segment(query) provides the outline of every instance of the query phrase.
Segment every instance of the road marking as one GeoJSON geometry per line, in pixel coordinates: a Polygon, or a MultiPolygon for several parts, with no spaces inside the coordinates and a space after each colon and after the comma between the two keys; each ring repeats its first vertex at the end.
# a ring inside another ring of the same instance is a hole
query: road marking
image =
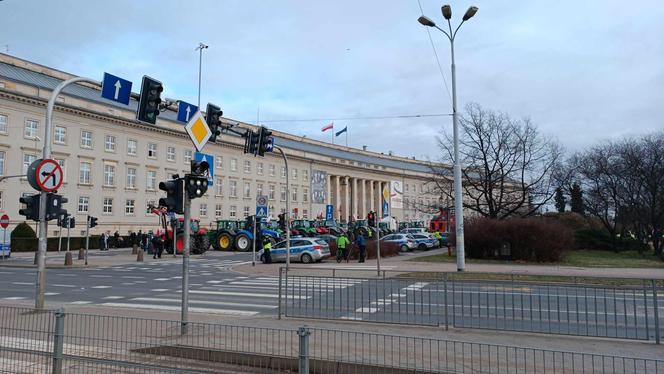
{"type": "Polygon", "coordinates": [[[75,277],[79,275],[73,274],[58,273],[55,275],[62,276],[71,277],[75,277]]]}
{"type": "Polygon", "coordinates": [[[53,284],[51,286],[58,287],[62,287],[73,288],[78,286],[75,285],[58,284],[53,284]]]}
{"type": "Polygon", "coordinates": [[[224,281],[220,281],[216,280],[218,281],[206,281],[206,283],[216,284],[221,283],[224,281]]]}
{"type": "Polygon", "coordinates": [[[102,278],[111,278],[114,276],[108,275],[92,275],[89,277],[102,278]]]}
{"type": "Polygon", "coordinates": [[[51,292],[47,292],[43,294],[46,296],[53,296],[58,295],[61,293],[51,292]]]}
{"type": "MultiPolygon", "coordinates": [[[[189,304],[204,304],[208,305],[231,306],[236,306],[253,308],[272,309],[278,308],[276,305],[248,304],[244,303],[224,302],[207,301],[199,300],[189,300],[189,304]]],[[[157,298],[141,297],[129,299],[132,301],[160,302],[171,303],[181,303],[181,299],[165,299],[157,298]]]]}
{"type": "Polygon", "coordinates": [[[123,276],[120,278],[127,279],[143,279],[146,277],[140,276],[123,276]]]}
{"type": "MultiPolygon", "coordinates": [[[[121,303],[103,303],[99,305],[114,307],[127,308],[147,309],[156,310],[179,311],[181,310],[180,306],[167,306],[161,305],[143,304],[121,303]]],[[[190,307],[189,310],[191,312],[218,314],[236,315],[247,316],[252,316],[258,314],[259,312],[248,311],[232,310],[217,309],[196,307],[190,307]]]]}
{"type": "Polygon", "coordinates": [[[90,304],[93,302],[89,301],[72,301],[74,302],[70,302],[70,304],[81,305],[90,304]]]}
{"type": "Polygon", "coordinates": [[[364,307],[356,309],[356,312],[367,313],[374,313],[379,310],[377,309],[379,308],[367,307],[364,307]]]}
{"type": "MultiPolygon", "coordinates": [[[[279,295],[275,294],[261,294],[241,292],[214,291],[190,290],[189,293],[194,294],[218,295],[223,296],[244,296],[264,298],[279,298],[279,295]]],[[[292,295],[285,295],[281,297],[292,299],[306,299],[311,298],[306,296],[292,295]]],[[[182,293],[181,289],[178,293],[182,293]]]]}
{"type": "Polygon", "coordinates": [[[112,286],[109,286],[102,285],[98,286],[94,286],[90,288],[97,289],[105,289],[112,288],[112,286]]]}
{"type": "Polygon", "coordinates": [[[114,300],[126,298],[123,296],[106,296],[108,297],[103,297],[103,299],[114,300]]]}
{"type": "Polygon", "coordinates": [[[26,282],[12,282],[12,284],[17,285],[34,285],[34,283],[26,282]]]}
{"type": "Polygon", "coordinates": [[[6,297],[2,299],[4,300],[22,300],[28,298],[26,297],[20,297],[17,296],[13,297],[6,297]]]}
{"type": "Polygon", "coordinates": [[[130,285],[134,285],[137,283],[129,282],[124,282],[126,283],[121,283],[121,285],[130,286],[130,285]]]}
{"type": "Polygon", "coordinates": [[[354,320],[359,321],[364,320],[360,317],[350,316],[341,316],[340,319],[349,320],[354,320]]]}
{"type": "Polygon", "coordinates": [[[167,281],[171,279],[169,278],[157,278],[153,280],[157,281],[167,281]]]}
{"type": "Polygon", "coordinates": [[[152,289],[151,292],[165,292],[169,291],[169,289],[152,289]]]}

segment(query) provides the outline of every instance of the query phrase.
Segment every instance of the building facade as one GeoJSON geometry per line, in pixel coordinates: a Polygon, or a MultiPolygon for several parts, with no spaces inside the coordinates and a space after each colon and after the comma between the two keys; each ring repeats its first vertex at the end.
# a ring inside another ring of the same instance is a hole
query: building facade
{"type": "MultiPolygon", "coordinates": [[[[311,219],[324,216],[327,203],[333,205],[335,219],[345,222],[356,217],[365,217],[370,210],[381,211],[384,201],[389,201],[389,215],[399,220],[427,220],[433,213],[420,208],[437,204],[439,196],[429,191],[432,176],[427,162],[330,144],[273,130],[276,144],[283,148],[289,160],[289,176],[280,155],[268,154],[263,158],[243,153],[244,139],[235,135],[222,134],[214,144],[208,143],[203,152],[214,157],[212,184],[203,198],[192,201],[192,216],[200,219],[203,226],[213,225],[215,220],[242,218],[254,214],[256,195],[267,195],[272,216],[286,211],[286,184],[290,183],[291,205],[293,216],[311,219]]],[[[156,126],[135,121],[136,102],[132,98],[129,107],[101,98],[99,87],[82,83],[65,90],[57,101],[52,128],[52,157],[63,167],[65,180],[59,192],[69,199],[65,207],[77,220],[76,235],[84,232],[87,215],[99,217],[99,225],[94,231],[119,231],[122,235],[133,230],[158,229],[159,219],[146,208],[165,195],[157,186],[174,174],[186,174],[195,150],[175,112],[169,109],[159,115],[156,126]]],[[[18,213],[20,196],[36,193],[23,176],[29,165],[42,154],[46,105],[53,87],[73,75],[0,53],[0,211],[9,214],[11,227],[25,220],[18,213]]],[[[58,228],[51,222],[48,235],[57,233],[58,228]]],[[[250,124],[239,123],[240,128],[253,128],[250,124]]],[[[237,124],[232,119],[223,119],[228,123],[237,124]]]]}

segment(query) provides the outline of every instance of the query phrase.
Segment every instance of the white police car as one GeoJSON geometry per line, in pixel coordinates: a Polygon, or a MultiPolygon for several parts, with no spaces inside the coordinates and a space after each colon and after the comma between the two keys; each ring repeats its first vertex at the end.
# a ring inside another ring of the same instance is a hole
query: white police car
{"type": "Polygon", "coordinates": [[[398,233],[394,234],[391,234],[384,237],[381,237],[381,241],[393,243],[399,246],[400,250],[403,252],[409,251],[417,248],[417,244],[412,236],[408,234],[398,233]]]}
{"type": "Polygon", "coordinates": [[[431,236],[431,234],[425,233],[419,234],[411,234],[417,245],[417,249],[426,250],[439,247],[439,240],[431,236]]]}
{"type": "MultiPolygon", "coordinates": [[[[299,261],[303,263],[310,263],[320,261],[330,256],[330,251],[329,246],[325,240],[316,238],[297,237],[299,238],[290,238],[290,260],[293,262],[299,261]]],[[[283,240],[272,247],[270,251],[270,255],[272,262],[286,262],[286,240],[283,240]]],[[[264,253],[263,248],[256,253],[256,258],[262,262],[265,262],[264,253]]]]}

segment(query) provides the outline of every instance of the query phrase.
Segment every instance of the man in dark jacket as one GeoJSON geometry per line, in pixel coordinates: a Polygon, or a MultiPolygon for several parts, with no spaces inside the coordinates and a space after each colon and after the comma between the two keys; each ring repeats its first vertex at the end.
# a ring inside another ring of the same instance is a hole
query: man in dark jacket
{"type": "Polygon", "coordinates": [[[362,233],[358,233],[357,237],[356,238],[356,245],[358,245],[359,249],[359,262],[361,263],[365,262],[366,254],[366,241],[362,233]]]}

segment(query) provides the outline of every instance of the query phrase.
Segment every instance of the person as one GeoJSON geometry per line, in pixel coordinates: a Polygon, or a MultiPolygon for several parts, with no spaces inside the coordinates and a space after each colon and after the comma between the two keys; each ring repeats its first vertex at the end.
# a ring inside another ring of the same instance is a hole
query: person
{"type": "Polygon", "coordinates": [[[110,235],[110,231],[106,231],[104,234],[103,238],[104,244],[104,250],[108,251],[109,248],[108,243],[108,239],[110,235]]]}
{"type": "Polygon", "coordinates": [[[153,250],[153,259],[157,259],[157,258],[161,259],[164,247],[164,242],[162,239],[160,232],[159,231],[153,236],[152,240],[153,250]]]}
{"type": "Polygon", "coordinates": [[[272,242],[270,241],[268,236],[264,236],[263,241],[263,253],[264,263],[266,264],[270,264],[271,262],[271,256],[270,249],[271,251],[272,242]]]}
{"type": "Polygon", "coordinates": [[[136,232],[132,230],[129,236],[130,245],[132,246],[136,244],[137,244],[136,239],[136,232]]]}
{"type": "Polygon", "coordinates": [[[104,238],[105,234],[103,231],[99,238],[99,247],[100,251],[104,251],[105,249],[104,245],[105,241],[104,238]]]}
{"type": "Polygon", "coordinates": [[[114,242],[115,248],[119,248],[120,246],[120,235],[118,231],[116,229],[116,232],[114,234],[114,242]]]}
{"type": "Polygon", "coordinates": [[[359,263],[363,263],[365,262],[366,254],[366,241],[362,233],[358,233],[357,237],[356,238],[356,245],[358,246],[359,250],[359,263]]]}
{"type": "Polygon", "coordinates": [[[350,242],[347,236],[346,237],[346,233],[342,232],[340,236],[338,236],[336,241],[337,249],[337,262],[341,262],[342,259],[345,259],[347,263],[348,261],[348,254],[346,250],[347,246],[350,242]]]}

